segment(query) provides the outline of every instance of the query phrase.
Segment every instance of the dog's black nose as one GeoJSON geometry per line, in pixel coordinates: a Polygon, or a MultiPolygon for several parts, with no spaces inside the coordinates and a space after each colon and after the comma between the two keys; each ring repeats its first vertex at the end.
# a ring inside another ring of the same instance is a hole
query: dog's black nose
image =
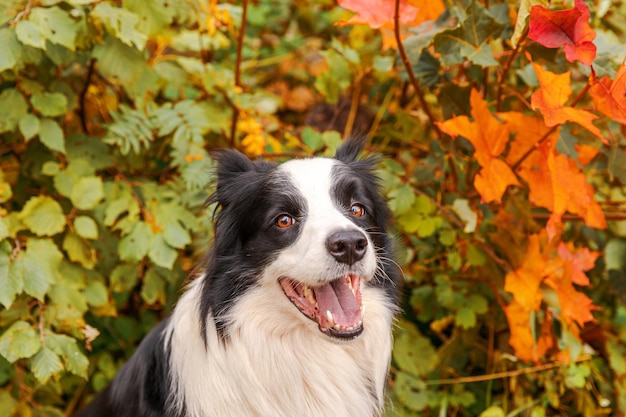
{"type": "Polygon", "coordinates": [[[331,234],[326,241],[326,246],[329,253],[339,262],[351,265],[362,259],[366,252],[368,243],[367,238],[360,231],[352,230],[350,231],[341,231],[331,234]]]}

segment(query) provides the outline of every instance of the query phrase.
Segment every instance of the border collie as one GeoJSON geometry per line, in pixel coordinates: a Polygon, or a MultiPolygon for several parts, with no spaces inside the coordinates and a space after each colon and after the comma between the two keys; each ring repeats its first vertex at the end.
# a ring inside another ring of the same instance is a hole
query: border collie
{"type": "Polygon", "coordinates": [[[208,201],[217,203],[214,246],[199,277],[191,282],[171,316],[149,333],[112,383],[76,416],[137,417],[363,417],[379,415],[384,405],[384,393],[392,343],[391,327],[396,305],[396,284],[400,273],[391,260],[391,239],[385,234],[390,213],[379,191],[378,180],[373,171],[374,159],[358,159],[363,142],[349,139],[332,158],[295,159],[281,164],[250,160],[238,151],[222,150],[215,155],[218,162],[216,192],[208,201]]]}

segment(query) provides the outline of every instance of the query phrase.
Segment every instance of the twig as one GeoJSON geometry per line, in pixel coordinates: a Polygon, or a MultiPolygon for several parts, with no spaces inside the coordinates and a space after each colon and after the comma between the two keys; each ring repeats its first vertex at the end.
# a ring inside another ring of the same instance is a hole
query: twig
{"type": "Polygon", "coordinates": [[[84,133],[89,135],[86,113],[86,107],[85,103],[86,101],[86,97],[91,80],[94,70],[96,60],[92,58],[89,62],[87,69],[87,74],[85,82],[80,94],[79,103],[79,108],[78,110],[81,121],[81,125],[84,133]]]}
{"type": "Polygon", "coordinates": [[[402,43],[400,34],[399,13],[399,6],[400,0],[395,0],[394,21],[394,33],[400,55],[402,59],[402,62],[409,77],[411,83],[419,100],[422,109],[427,116],[440,141],[443,137],[443,135],[437,124],[437,122],[429,107],[419,83],[413,71],[407,54],[402,43]]]}
{"type": "MultiPolygon", "coordinates": [[[[424,381],[425,385],[447,385],[461,383],[469,383],[491,381],[491,380],[508,378],[527,374],[543,372],[549,370],[562,366],[563,362],[553,362],[532,367],[496,373],[483,375],[472,376],[434,380],[424,381]]],[[[574,361],[574,363],[578,363],[590,361],[593,357],[590,355],[585,355],[574,361]]]]}
{"type": "Polygon", "coordinates": [[[39,307],[39,320],[38,325],[40,340],[42,346],[45,346],[44,327],[44,314],[45,306],[42,302],[38,300],[37,302],[39,307]]]}
{"type": "Polygon", "coordinates": [[[28,1],[23,11],[19,12],[10,22],[10,26],[12,26],[16,25],[19,21],[23,19],[29,15],[32,9],[34,4],[34,0],[28,0],[28,1]]]}
{"type": "Polygon", "coordinates": [[[351,105],[350,109],[343,134],[344,138],[348,138],[352,132],[356,118],[359,106],[359,101],[361,93],[361,78],[360,76],[354,87],[352,96],[351,101],[351,105]]]}
{"type": "MultiPolygon", "coordinates": [[[[626,213],[622,212],[610,212],[608,213],[603,211],[604,216],[607,221],[621,221],[626,220],[626,213]]],[[[582,221],[586,220],[581,216],[568,213],[562,214],[562,220],[570,222],[582,221]]],[[[551,217],[552,213],[533,213],[531,217],[535,220],[546,220],[551,217]]]]}
{"type": "Polygon", "coordinates": [[[504,66],[498,82],[496,97],[496,110],[501,113],[502,109],[502,97],[503,89],[505,84],[505,80],[511,68],[513,63],[518,55],[520,51],[521,47],[525,40],[528,34],[528,27],[522,32],[522,33],[513,51],[506,62],[504,66]]]}
{"type": "MultiPolygon", "coordinates": [[[[239,34],[238,33],[237,41],[236,58],[234,72],[234,79],[235,87],[241,88],[241,66],[243,45],[247,22],[247,14],[248,0],[243,0],[242,9],[242,17],[239,34]]],[[[236,134],[239,115],[239,109],[232,102],[233,111],[230,140],[232,146],[236,145],[236,134]]]]}

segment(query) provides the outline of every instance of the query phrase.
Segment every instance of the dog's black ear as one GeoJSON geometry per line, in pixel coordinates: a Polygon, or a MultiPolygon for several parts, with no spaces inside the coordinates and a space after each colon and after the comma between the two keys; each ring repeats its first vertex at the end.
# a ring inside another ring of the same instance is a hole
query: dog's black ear
{"type": "Polygon", "coordinates": [[[348,138],[336,152],[335,159],[336,159],[345,163],[349,163],[354,161],[358,159],[358,156],[365,144],[367,137],[365,136],[354,137],[348,138]]]}
{"type": "Polygon", "coordinates": [[[216,186],[214,194],[208,199],[207,204],[217,202],[223,207],[227,206],[237,196],[246,196],[246,190],[252,191],[257,185],[263,174],[273,168],[276,164],[264,161],[259,161],[253,162],[249,158],[239,151],[228,149],[221,149],[211,153],[213,158],[217,163],[214,181],[216,186]]]}

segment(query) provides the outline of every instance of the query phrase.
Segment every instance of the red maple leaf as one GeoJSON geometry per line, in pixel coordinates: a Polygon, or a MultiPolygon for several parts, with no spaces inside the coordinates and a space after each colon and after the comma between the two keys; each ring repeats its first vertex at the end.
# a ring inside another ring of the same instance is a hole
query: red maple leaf
{"type": "Polygon", "coordinates": [[[591,65],[596,55],[596,47],[593,42],[596,35],[588,22],[590,17],[588,6],[581,0],[576,0],[573,9],[552,12],[548,9],[540,5],[533,6],[530,13],[529,28],[529,38],[549,48],[555,48],[563,46],[567,60],[571,62],[578,60],[586,65],[591,65]]]}
{"type": "MultiPolygon", "coordinates": [[[[393,28],[394,24],[395,4],[395,0],[338,0],[338,5],[357,14],[346,21],[337,22],[342,25],[357,24],[365,24],[375,29],[382,28],[393,28]]],[[[414,26],[429,20],[435,20],[439,15],[445,11],[445,6],[442,0],[400,0],[399,7],[399,23],[414,26]]]]}
{"type": "MultiPolygon", "coordinates": [[[[338,4],[342,7],[356,13],[356,15],[340,24],[365,24],[373,28],[393,28],[394,15],[395,11],[395,2],[390,0],[338,0],[338,4]]],[[[413,6],[406,0],[400,0],[399,9],[399,19],[400,23],[407,23],[412,22],[416,19],[419,9],[413,6]]]]}

